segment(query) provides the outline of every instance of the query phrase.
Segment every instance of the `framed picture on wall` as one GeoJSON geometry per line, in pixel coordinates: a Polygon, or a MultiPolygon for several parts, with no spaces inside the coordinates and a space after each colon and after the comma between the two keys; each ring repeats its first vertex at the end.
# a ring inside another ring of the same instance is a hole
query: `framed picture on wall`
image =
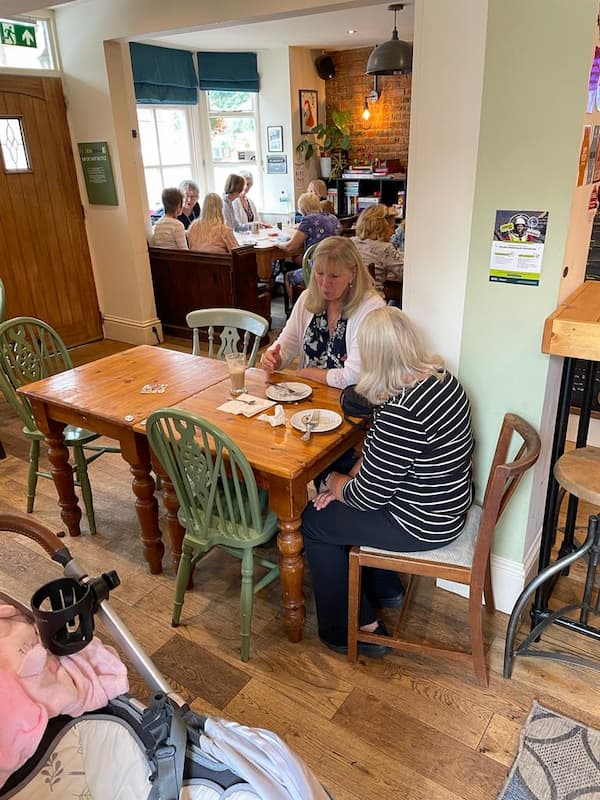
{"type": "Polygon", "coordinates": [[[283,126],[267,126],[267,132],[268,152],[283,152],[283,126]]]}
{"type": "Polygon", "coordinates": [[[301,134],[308,134],[318,123],[318,92],[315,90],[299,90],[300,124],[300,130],[301,134]]]}

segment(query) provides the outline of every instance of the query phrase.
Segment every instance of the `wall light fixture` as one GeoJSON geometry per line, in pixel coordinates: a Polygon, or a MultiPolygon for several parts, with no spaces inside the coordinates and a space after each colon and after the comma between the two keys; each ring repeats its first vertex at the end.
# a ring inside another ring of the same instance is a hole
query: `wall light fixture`
{"type": "Polygon", "coordinates": [[[364,106],[362,114],[362,118],[366,121],[370,118],[371,112],[369,107],[369,103],[375,103],[379,99],[380,95],[378,91],[377,81],[377,77],[375,74],[373,83],[373,87],[369,95],[364,98],[364,106]]]}

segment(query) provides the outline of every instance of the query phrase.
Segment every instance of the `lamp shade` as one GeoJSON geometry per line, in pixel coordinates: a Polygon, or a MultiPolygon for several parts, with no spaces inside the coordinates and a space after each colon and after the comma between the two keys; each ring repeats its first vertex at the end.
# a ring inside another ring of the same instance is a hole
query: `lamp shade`
{"type": "Polygon", "coordinates": [[[411,43],[398,40],[397,32],[394,28],[392,39],[375,47],[368,59],[366,70],[366,75],[397,75],[412,73],[412,65],[413,47],[411,43]]]}

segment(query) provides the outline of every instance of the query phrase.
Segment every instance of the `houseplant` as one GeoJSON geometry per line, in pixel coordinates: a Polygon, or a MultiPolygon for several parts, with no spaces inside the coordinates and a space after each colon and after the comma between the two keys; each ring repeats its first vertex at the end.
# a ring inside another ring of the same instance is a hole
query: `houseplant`
{"type": "Polygon", "coordinates": [[[321,176],[336,178],[341,174],[343,163],[342,151],[348,150],[350,145],[350,134],[349,125],[351,118],[350,110],[335,109],[330,113],[331,121],[327,125],[319,124],[312,128],[311,133],[312,138],[306,138],[300,141],[296,147],[296,152],[303,153],[306,162],[313,156],[315,149],[319,150],[321,161],[321,176]],[[327,163],[322,163],[329,158],[329,174],[325,174],[327,170],[327,163]]]}

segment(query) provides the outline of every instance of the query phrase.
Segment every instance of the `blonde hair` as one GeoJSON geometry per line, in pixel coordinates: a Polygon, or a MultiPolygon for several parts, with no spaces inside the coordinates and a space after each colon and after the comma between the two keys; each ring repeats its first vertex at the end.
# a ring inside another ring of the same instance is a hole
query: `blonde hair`
{"type": "Polygon", "coordinates": [[[356,235],[361,240],[369,239],[383,241],[388,241],[390,237],[389,226],[390,222],[395,218],[395,213],[393,209],[381,204],[377,204],[367,207],[360,215],[356,224],[356,235]]]}
{"type": "Polygon", "coordinates": [[[320,203],[321,210],[323,213],[334,214],[335,210],[332,202],[328,200],[321,200],[320,203]]]}
{"type": "Polygon", "coordinates": [[[188,236],[198,241],[206,238],[210,229],[216,225],[220,224],[224,224],[223,205],[221,197],[215,193],[209,193],[204,198],[201,209],[201,216],[191,224],[188,230],[188,236]]]}
{"type": "Polygon", "coordinates": [[[316,195],[322,200],[326,199],[328,191],[326,183],[322,180],[318,179],[314,179],[308,184],[307,191],[316,195]]]}
{"type": "Polygon", "coordinates": [[[361,360],[361,373],[356,389],[372,403],[378,405],[399,394],[405,389],[428,375],[435,375],[439,380],[444,380],[443,362],[440,357],[427,352],[417,329],[407,315],[398,308],[390,306],[383,306],[368,313],[362,321],[357,334],[359,351],[361,360]]]}
{"type": "Polygon", "coordinates": [[[311,275],[307,289],[305,306],[307,310],[315,314],[322,313],[326,309],[326,304],[314,275],[320,265],[339,266],[348,271],[353,273],[353,279],[342,301],[341,316],[349,318],[363,301],[370,295],[377,295],[372,278],[363,262],[355,245],[348,237],[330,236],[319,242],[313,253],[311,275]]]}
{"type": "Polygon", "coordinates": [[[305,192],[298,197],[297,205],[298,209],[302,215],[305,215],[313,213],[319,213],[321,209],[320,201],[316,194],[309,192],[305,192]]]}

